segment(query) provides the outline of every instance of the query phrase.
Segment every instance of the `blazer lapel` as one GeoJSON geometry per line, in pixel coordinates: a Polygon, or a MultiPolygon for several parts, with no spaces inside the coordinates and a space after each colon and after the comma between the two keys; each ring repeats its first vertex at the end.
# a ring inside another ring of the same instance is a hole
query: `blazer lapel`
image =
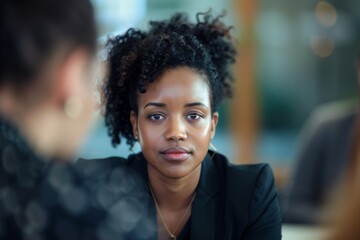
{"type": "Polygon", "coordinates": [[[212,158],[208,154],[202,164],[201,175],[198,187],[197,188],[197,194],[192,207],[191,226],[191,239],[213,239],[215,231],[219,210],[221,203],[221,197],[222,184],[218,176],[218,172],[215,164],[212,158]]]}

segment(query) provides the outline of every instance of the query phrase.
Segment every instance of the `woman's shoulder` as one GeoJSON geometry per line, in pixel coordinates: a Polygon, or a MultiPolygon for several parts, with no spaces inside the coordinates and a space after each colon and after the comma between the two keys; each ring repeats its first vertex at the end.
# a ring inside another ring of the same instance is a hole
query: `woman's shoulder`
{"type": "Polygon", "coordinates": [[[254,190],[255,187],[257,191],[258,190],[265,189],[271,187],[274,183],[274,178],[272,170],[269,164],[263,163],[259,163],[255,164],[244,164],[240,165],[228,164],[227,169],[227,178],[229,183],[235,183],[239,182],[246,183],[250,188],[250,190],[254,190]]]}
{"type": "Polygon", "coordinates": [[[227,167],[227,176],[226,178],[228,193],[234,192],[237,194],[231,194],[235,197],[233,199],[248,197],[250,204],[254,205],[261,204],[265,204],[266,201],[271,201],[277,198],[277,192],[275,186],[275,182],[272,170],[269,164],[261,163],[256,164],[251,164],[237,165],[229,164],[227,167]]]}
{"type": "Polygon", "coordinates": [[[281,219],[278,198],[273,173],[269,164],[260,163],[258,164],[242,164],[238,165],[232,164],[222,157],[220,157],[214,161],[219,161],[218,166],[222,166],[219,175],[223,175],[223,186],[226,202],[226,206],[239,222],[246,222],[246,225],[252,227],[247,228],[245,235],[254,237],[251,239],[270,239],[263,236],[272,236],[271,239],[281,239],[281,219]],[[264,234],[260,234],[262,230],[264,234]]]}
{"type": "Polygon", "coordinates": [[[249,210],[249,204],[252,205],[251,209],[259,204],[266,204],[266,201],[272,201],[277,199],[277,191],[276,191],[274,178],[272,170],[269,164],[264,163],[250,164],[235,164],[229,163],[225,157],[219,154],[214,160],[215,160],[218,170],[218,174],[223,184],[227,198],[237,206],[243,206],[249,210]],[[237,204],[240,202],[244,203],[241,205],[237,204]]]}
{"type": "Polygon", "coordinates": [[[220,175],[224,175],[228,181],[236,183],[236,182],[241,181],[241,182],[245,181],[249,183],[254,183],[252,184],[267,182],[273,178],[272,171],[270,165],[265,163],[249,164],[236,164],[230,163],[226,157],[220,154],[216,154],[216,157],[213,158],[220,172],[220,175]]]}

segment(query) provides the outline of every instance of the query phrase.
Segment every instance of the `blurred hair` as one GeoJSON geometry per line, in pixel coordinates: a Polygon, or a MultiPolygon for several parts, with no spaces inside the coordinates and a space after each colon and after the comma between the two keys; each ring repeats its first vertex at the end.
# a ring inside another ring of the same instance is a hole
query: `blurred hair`
{"type": "Polygon", "coordinates": [[[27,84],[41,73],[55,53],[60,50],[68,52],[78,47],[85,47],[90,51],[94,51],[96,47],[96,30],[94,18],[94,12],[90,0],[0,0],[0,86],[6,82],[10,82],[20,86],[27,84]]]}
{"type": "Polygon", "coordinates": [[[213,17],[210,12],[197,14],[197,23],[191,23],[185,14],[176,14],[168,20],[162,21],[150,21],[150,29],[146,32],[130,28],[125,34],[109,39],[107,45],[109,49],[108,61],[110,69],[108,79],[104,86],[105,114],[105,121],[114,146],[121,143],[121,136],[127,140],[127,144],[131,146],[135,142],[129,117],[132,110],[137,114],[137,94],[146,92],[147,85],[155,81],[164,71],[180,67],[189,67],[202,76],[209,86],[212,112],[216,111],[218,104],[226,97],[231,97],[231,83],[232,77],[228,66],[235,61],[235,49],[229,32],[231,28],[226,26],[221,20],[222,16],[213,17]]]}

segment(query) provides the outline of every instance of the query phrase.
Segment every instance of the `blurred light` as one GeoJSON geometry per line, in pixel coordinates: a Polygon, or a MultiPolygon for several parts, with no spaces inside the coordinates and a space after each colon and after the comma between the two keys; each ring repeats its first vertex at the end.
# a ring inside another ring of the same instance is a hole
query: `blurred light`
{"type": "Polygon", "coordinates": [[[337,12],[334,6],[328,2],[324,1],[320,1],[316,6],[315,14],[318,21],[322,26],[326,27],[330,27],[334,26],[337,20],[337,12]]]}
{"type": "Polygon", "coordinates": [[[257,38],[258,38],[262,45],[275,48],[280,47],[278,48],[283,48],[291,43],[291,37],[293,34],[291,26],[286,16],[283,12],[276,10],[267,10],[262,13],[259,17],[257,22],[256,29],[257,38]]]}
{"type": "Polygon", "coordinates": [[[110,32],[125,32],[128,28],[136,26],[139,21],[143,19],[146,13],[147,0],[134,0],[130,1],[124,0],[92,0],[96,11],[97,20],[99,24],[100,30],[100,35],[106,34],[110,32]]]}
{"type": "Polygon", "coordinates": [[[313,36],[310,41],[310,45],[313,52],[318,56],[324,58],[328,57],[333,53],[335,48],[335,44],[333,40],[329,38],[314,36],[313,36]]]}

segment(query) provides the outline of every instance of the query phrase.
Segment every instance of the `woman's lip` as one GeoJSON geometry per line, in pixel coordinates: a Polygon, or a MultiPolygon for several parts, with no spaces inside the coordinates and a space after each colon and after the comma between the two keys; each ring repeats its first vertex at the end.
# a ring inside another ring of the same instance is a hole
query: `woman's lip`
{"type": "Polygon", "coordinates": [[[166,150],[161,152],[161,154],[180,154],[185,153],[190,154],[190,151],[187,150],[183,148],[179,147],[174,147],[170,148],[166,150]]]}
{"type": "Polygon", "coordinates": [[[170,161],[181,161],[185,160],[190,156],[191,152],[185,149],[178,147],[173,147],[161,152],[162,153],[160,153],[163,158],[170,161]]]}
{"type": "Polygon", "coordinates": [[[188,152],[173,152],[169,153],[161,153],[161,156],[165,159],[169,161],[183,161],[187,159],[190,155],[190,153],[188,152]]]}

